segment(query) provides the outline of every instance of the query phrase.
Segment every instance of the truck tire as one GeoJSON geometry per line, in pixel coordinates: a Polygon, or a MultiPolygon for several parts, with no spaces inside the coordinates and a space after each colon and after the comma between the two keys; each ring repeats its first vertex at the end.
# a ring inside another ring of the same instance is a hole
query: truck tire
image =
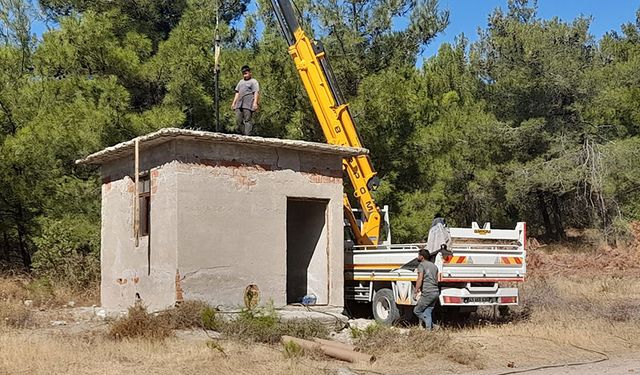
{"type": "Polygon", "coordinates": [[[508,305],[499,305],[498,308],[499,315],[501,318],[505,318],[509,317],[511,311],[510,310],[510,306],[508,305]]]}
{"type": "Polygon", "coordinates": [[[395,302],[394,296],[392,290],[384,288],[377,291],[374,296],[372,303],[372,311],[374,319],[379,323],[386,325],[392,325],[400,319],[400,313],[398,307],[395,302]]]}

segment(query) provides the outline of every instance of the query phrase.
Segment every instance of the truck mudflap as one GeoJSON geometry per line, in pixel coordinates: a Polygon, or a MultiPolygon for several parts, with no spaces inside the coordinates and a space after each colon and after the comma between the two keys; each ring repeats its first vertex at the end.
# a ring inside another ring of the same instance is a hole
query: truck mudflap
{"type": "Polygon", "coordinates": [[[496,284],[492,287],[479,287],[453,288],[442,288],[439,299],[442,306],[474,306],[513,305],[517,305],[519,301],[518,288],[501,288],[496,284]]]}

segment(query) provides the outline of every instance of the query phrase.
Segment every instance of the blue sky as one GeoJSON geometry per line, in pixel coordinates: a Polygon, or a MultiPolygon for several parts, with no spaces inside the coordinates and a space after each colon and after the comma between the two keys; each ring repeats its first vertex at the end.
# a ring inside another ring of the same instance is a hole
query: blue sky
{"type": "MultiPolygon", "coordinates": [[[[593,16],[590,31],[597,39],[609,30],[619,30],[622,24],[635,21],[635,14],[640,5],[640,0],[538,0],[538,16],[547,20],[556,16],[565,21],[570,21],[581,15],[593,16]]],[[[477,40],[477,27],[486,28],[489,14],[498,7],[507,10],[507,0],[440,0],[440,7],[450,11],[450,24],[443,34],[436,37],[426,48],[423,54],[425,58],[435,55],[441,43],[446,42],[452,42],[456,36],[462,33],[471,41],[477,40]]]]}

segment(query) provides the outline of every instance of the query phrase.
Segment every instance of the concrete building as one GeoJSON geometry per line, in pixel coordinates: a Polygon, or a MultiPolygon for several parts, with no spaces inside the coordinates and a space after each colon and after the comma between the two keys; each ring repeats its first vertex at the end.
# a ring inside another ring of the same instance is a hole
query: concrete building
{"type": "Polygon", "coordinates": [[[276,307],[298,302],[307,294],[315,294],[318,305],[343,306],[343,192],[341,158],[348,156],[366,154],[367,150],[298,141],[252,137],[178,129],[162,130],[107,148],[76,162],[82,164],[100,164],[102,177],[101,302],[105,309],[124,309],[139,299],[152,310],[165,308],[183,300],[203,300],[213,305],[232,308],[242,306],[246,288],[258,289],[261,303],[272,301],[276,307]],[[139,190],[135,189],[136,143],[138,144],[139,190]]]}

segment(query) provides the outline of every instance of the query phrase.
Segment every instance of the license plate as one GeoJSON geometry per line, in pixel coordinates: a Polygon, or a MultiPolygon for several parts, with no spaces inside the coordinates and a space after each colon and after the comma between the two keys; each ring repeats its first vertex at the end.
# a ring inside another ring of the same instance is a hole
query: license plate
{"type": "Polygon", "coordinates": [[[494,297],[466,297],[468,298],[464,298],[464,302],[467,303],[494,303],[498,300],[494,297]]]}

